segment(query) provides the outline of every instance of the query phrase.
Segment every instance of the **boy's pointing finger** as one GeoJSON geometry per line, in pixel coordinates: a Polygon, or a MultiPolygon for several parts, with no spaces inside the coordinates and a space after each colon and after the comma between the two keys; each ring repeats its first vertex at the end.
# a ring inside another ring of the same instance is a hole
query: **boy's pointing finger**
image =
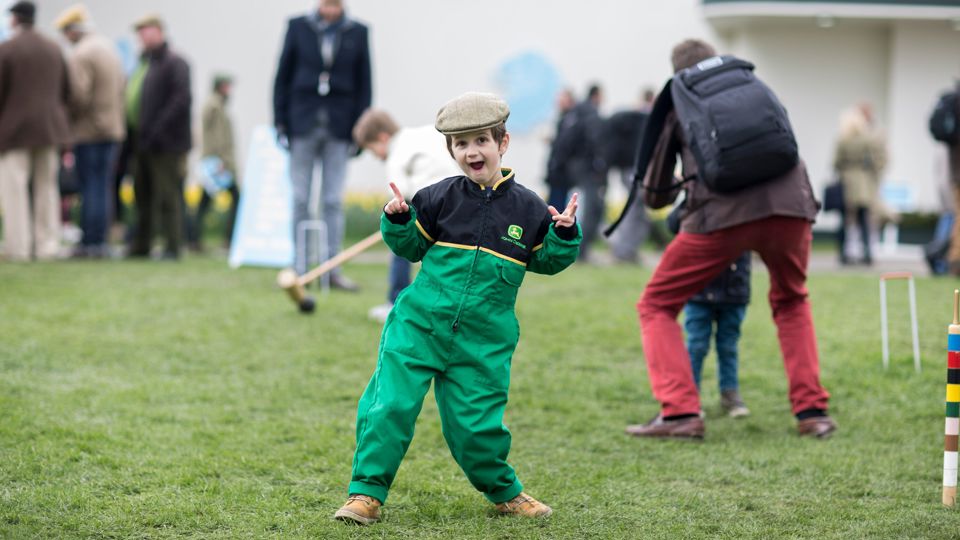
{"type": "Polygon", "coordinates": [[[389,185],[394,194],[394,195],[398,201],[403,202],[404,198],[400,191],[394,182],[390,182],[389,185]]]}

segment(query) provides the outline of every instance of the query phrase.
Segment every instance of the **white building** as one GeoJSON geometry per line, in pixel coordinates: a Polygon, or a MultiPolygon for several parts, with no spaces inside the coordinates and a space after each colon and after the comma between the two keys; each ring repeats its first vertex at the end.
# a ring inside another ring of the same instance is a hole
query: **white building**
{"type": "MultiPolygon", "coordinates": [[[[481,4],[459,0],[345,0],[348,14],[371,25],[375,105],[389,110],[404,125],[432,124],[437,108],[450,98],[466,90],[505,91],[498,79],[505,62],[529,52],[552,66],[560,82],[582,94],[588,83],[596,80],[606,89],[605,113],[631,105],[642,86],[660,86],[670,75],[669,52],[676,42],[692,36],[714,42],[719,50],[740,55],[757,63],[757,73],[779,94],[789,111],[814,182],[819,188],[830,176],[831,151],[840,110],[864,99],[874,103],[880,125],[889,132],[891,155],[887,181],[911,185],[918,208],[932,209],[936,206],[937,148],[926,132],[926,118],[939,92],[948,87],[960,71],[960,0],[843,2],[694,0],[596,0],[592,2],[512,0],[487,0],[481,4]]],[[[137,46],[130,23],[146,13],[158,13],[166,20],[171,44],[191,60],[196,112],[209,91],[212,73],[224,70],[238,77],[233,109],[243,156],[252,126],[272,123],[271,99],[273,76],[287,19],[317,6],[311,0],[275,0],[271,2],[212,0],[90,0],[86,3],[102,33],[137,46]]],[[[520,181],[539,188],[547,152],[543,140],[550,132],[553,118],[545,118],[532,131],[516,132],[505,163],[516,168],[520,181]]],[[[369,156],[361,156],[349,167],[351,189],[386,191],[382,166],[369,156]]],[[[47,0],[38,5],[38,28],[52,33],[55,15],[76,0],[47,0]]]]}

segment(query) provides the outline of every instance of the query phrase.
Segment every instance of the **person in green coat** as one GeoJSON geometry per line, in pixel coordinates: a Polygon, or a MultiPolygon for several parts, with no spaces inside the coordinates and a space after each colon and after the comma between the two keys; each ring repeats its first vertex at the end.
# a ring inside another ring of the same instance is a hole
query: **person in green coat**
{"type": "Polygon", "coordinates": [[[514,309],[517,293],[527,271],[545,274],[557,274],[576,260],[582,234],[576,220],[577,198],[576,193],[562,213],[516,182],[514,171],[500,166],[510,142],[504,125],[510,112],[506,102],[491,94],[467,93],[446,104],[437,114],[436,128],[446,136],[447,147],[464,174],[444,179],[418,191],[410,203],[392,182],[393,198],[384,208],[380,226],[385,241],[395,254],[423,265],[414,282],[400,293],[383,329],[377,367],[358,405],[357,442],[347,502],[334,514],[336,519],[365,525],[376,522],[403,457],[413,437],[415,422],[432,380],[445,438],[455,460],[475,487],[502,513],[544,518],[553,510],[526,494],[507,460],[512,438],[502,421],[507,400],[512,356],[520,336],[514,309]]]}

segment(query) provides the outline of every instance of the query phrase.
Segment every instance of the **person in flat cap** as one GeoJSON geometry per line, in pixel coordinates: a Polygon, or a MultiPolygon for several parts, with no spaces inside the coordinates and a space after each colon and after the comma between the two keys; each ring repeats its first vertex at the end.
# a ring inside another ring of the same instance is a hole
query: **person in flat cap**
{"type": "Polygon", "coordinates": [[[126,91],[126,118],[133,149],[133,171],[137,221],[135,236],[128,253],[132,257],[146,257],[150,255],[154,236],[154,223],[159,223],[166,242],[162,258],[175,261],[180,256],[183,237],[184,205],[182,196],[186,170],[186,156],[192,146],[190,109],[192,100],[189,65],[182,57],[171,49],[165,37],[165,27],[159,16],[150,15],[136,21],[134,25],[143,48],[139,64],[129,78],[126,91]]]}
{"type": "Polygon", "coordinates": [[[576,218],[577,194],[562,213],[516,181],[515,171],[501,166],[510,139],[505,127],[510,108],[499,96],[483,93],[466,93],[443,106],[437,115],[435,128],[445,135],[447,149],[463,173],[421,188],[409,201],[392,181],[393,198],[385,205],[381,220],[382,237],[395,254],[422,265],[413,283],[399,294],[383,328],[378,365],[358,405],[356,451],[347,502],[334,514],[336,519],[363,524],[375,523],[410,441],[425,394],[433,381],[445,437],[452,454],[474,487],[495,505],[496,512],[536,518],[551,515],[551,508],[528,495],[507,460],[512,439],[503,422],[512,356],[520,335],[514,311],[518,290],[527,271],[554,275],[576,261],[581,234],[576,218]]]}
{"type": "Polygon", "coordinates": [[[69,109],[75,166],[80,189],[81,201],[80,224],[83,233],[80,244],[75,248],[73,256],[79,258],[102,258],[108,256],[107,231],[112,218],[111,203],[114,187],[112,180],[113,167],[120,141],[124,138],[126,130],[124,114],[125,75],[121,60],[111,40],[93,31],[89,14],[84,4],[76,4],[65,9],[57,18],[55,24],[72,46],[68,59],[71,76],[71,100],[69,109]]]}
{"type": "Polygon", "coordinates": [[[5,257],[11,260],[50,259],[58,256],[60,244],[60,198],[57,180],[59,150],[69,144],[66,104],[69,97],[69,75],[59,45],[33,29],[36,12],[33,2],[20,1],[10,8],[14,33],[12,38],[0,44],[0,78],[3,88],[0,94],[0,208],[3,218],[5,257]]]}
{"type": "Polygon", "coordinates": [[[239,201],[238,181],[236,164],[233,125],[227,106],[232,93],[233,79],[231,75],[224,73],[218,73],[213,76],[212,91],[203,106],[201,117],[202,118],[201,163],[210,174],[205,174],[204,188],[196,211],[188,222],[188,247],[195,252],[203,252],[204,220],[214,196],[223,191],[227,191],[231,196],[230,208],[227,216],[224,234],[224,247],[229,248],[239,201]]]}

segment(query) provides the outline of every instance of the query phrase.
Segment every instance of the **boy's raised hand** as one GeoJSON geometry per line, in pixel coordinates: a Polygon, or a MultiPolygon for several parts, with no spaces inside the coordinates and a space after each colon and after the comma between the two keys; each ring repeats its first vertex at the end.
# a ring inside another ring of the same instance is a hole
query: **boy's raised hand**
{"type": "Polygon", "coordinates": [[[393,192],[394,196],[384,207],[384,212],[388,214],[404,213],[409,211],[409,207],[395,183],[391,182],[388,184],[393,192]]]}
{"type": "Polygon", "coordinates": [[[575,192],[572,196],[566,208],[563,213],[558,212],[556,208],[552,206],[548,206],[548,208],[556,227],[572,227],[576,221],[575,217],[578,206],[578,193],[575,192]]]}

